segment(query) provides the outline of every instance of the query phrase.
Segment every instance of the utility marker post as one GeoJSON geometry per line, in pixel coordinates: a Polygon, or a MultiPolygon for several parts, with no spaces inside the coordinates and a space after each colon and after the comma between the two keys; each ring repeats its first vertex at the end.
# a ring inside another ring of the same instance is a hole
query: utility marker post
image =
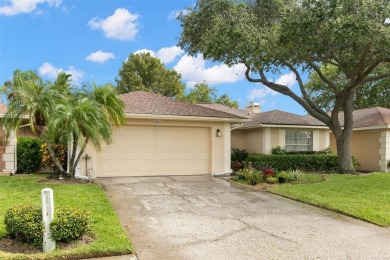
{"type": "Polygon", "coordinates": [[[56,243],[51,238],[50,224],[54,217],[54,205],[53,190],[49,188],[46,188],[41,191],[42,205],[42,214],[44,225],[45,231],[43,235],[43,252],[50,252],[54,250],[56,246],[56,243]]]}

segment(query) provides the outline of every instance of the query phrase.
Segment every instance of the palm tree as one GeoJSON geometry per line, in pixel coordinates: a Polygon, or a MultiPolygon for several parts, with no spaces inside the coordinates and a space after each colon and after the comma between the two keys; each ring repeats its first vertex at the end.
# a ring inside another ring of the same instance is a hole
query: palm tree
{"type": "Polygon", "coordinates": [[[108,144],[112,141],[112,123],[118,126],[123,124],[125,119],[123,102],[119,99],[114,86],[110,84],[100,87],[94,84],[89,91],[79,90],[71,85],[70,76],[60,72],[55,82],[44,82],[33,70],[24,72],[16,70],[12,81],[6,82],[1,92],[8,96],[9,103],[8,110],[1,123],[5,126],[7,131],[17,131],[24,120],[28,119],[29,125],[33,132],[39,132],[41,137],[47,144],[49,152],[60,172],[64,174],[65,172],[55,154],[52,145],[58,142],[66,146],[72,144],[72,150],[70,156],[70,167],[68,176],[73,178],[78,163],[88,144],[93,144],[99,151],[102,141],[108,144]]]}
{"type": "Polygon", "coordinates": [[[100,149],[102,139],[107,144],[111,143],[112,133],[111,126],[109,120],[105,115],[100,105],[94,100],[89,98],[84,95],[79,95],[76,94],[69,96],[67,103],[57,104],[54,109],[55,112],[50,120],[48,127],[49,130],[48,135],[51,140],[58,138],[59,142],[65,144],[71,144],[72,149],[69,162],[69,173],[66,177],[74,177],[77,165],[88,144],[91,143],[98,149],[100,149]]]}
{"type": "Polygon", "coordinates": [[[18,132],[21,125],[27,121],[29,126],[34,133],[39,133],[41,137],[47,144],[49,152],[52,157],[54,162],[61,172],[65,172],[55,154],[51,143],[47,136],[47,123],[53,111],[52,108],[55,104],[64,98],[63,94],[58,89],[58,85],[44,82],[36,72],[31,70],[23,72],[17,69],[14,73],[12,81],[7,81],[1,89],[1,93],[5,94],[8,100],[8,109],[1,122],[4,127],[6,132],[9,133],[12,131],[18,132]]]}
{"type": "Polygon", "coordinates": [[[101,147],[101,140],[108,144],[112,142],[112,130],[111,123],[115,124],[117,127],[124,124],[125,119],[124,112],[124,104],[119,98],[115,87],[111,84],[100,86],[93,83],[92,86],[84,86],[82,91],[70,92],[67,99],[64,103],[59,104],[55,106],[53,115],[49,123],[50,138],[53,139],[59,137],[60,142],[64,144],[71,144],[72,150],[70,156],[70,167],[68,177],[73,177],[77,166],[81,157],[89,143],[93,144],[99,151],[101,147]]]}

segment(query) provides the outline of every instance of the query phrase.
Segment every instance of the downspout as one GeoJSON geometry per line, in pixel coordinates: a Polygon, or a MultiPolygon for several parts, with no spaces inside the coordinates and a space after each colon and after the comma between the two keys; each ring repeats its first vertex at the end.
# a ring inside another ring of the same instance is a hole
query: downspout
{"type": "Polygon", "coordinates": [[[211,174],[214,176],[219,176],[230,175],[234,172],[231,170],[230,171],[217,173],[211,174]]]}
{"type": "Polygon", "coordinates": [[[92,158],[86,154],[84,157],[84,158],[86,161],[86,176],[79,175],[80,173],[80,171],[76,171],[75,178],[88,181],[91,179],[88,176],[88,160],[92,158]]]}
{"type": "Polygon", "coordinates": [[[241,127],[242,125],[243,127],[243,123],[240,123],[240,124],[234,127],[233,127],[230,129],[231,131],[241,127]]]}

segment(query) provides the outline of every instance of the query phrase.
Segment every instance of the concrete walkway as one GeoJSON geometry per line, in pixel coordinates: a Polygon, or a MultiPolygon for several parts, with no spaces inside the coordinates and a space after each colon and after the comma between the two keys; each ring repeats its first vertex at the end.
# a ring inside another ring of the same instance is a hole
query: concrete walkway
{"type": "Polygon", "coordinates": [[[135,177],[99,179],[107,193],[122,223],[132,240],[138,258],[142,260],[151,259],[390,259],[390,229],[380,227],[325,210],[264,192],[258,192],[233,184],[221,179],[208,176],[189,177],[185,176],[177,177],[135,177]]]}

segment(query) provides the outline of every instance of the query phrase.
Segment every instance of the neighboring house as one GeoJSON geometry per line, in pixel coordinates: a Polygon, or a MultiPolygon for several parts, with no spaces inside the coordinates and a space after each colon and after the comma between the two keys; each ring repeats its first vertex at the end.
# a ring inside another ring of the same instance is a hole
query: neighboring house
{"type": "Polygon", "coordinates": [[[270,154],[272,149],[278,146],[285,148],[288,151],[319,151],[323,150],[329,146],[329,128],[319,121],[310,116],[302,116],[277,110],[265,112],[260,112],[260,108],[251,104],[245,109],[252,114],[251,121],[247,122],[232,129],[231,135],[232,139],[231,144],[232,148],[244,149],[251,153],[257,153],[270,154]]]}
{"type": "Polygon", "coordinates": [[[119,127],[113,127],[113,142],[109,145],[103,145],[100,153],[92,146],[87,146],[86,155],[92,158],[87,160],[85,155],[80,162],[80,175],[92,174],[91,169],[96,177],[131,176],[187,175],[212,174],[230,173],[230,155],[231,151],[230,140],[231,124],[245,122],[249,120],[242,116],[229,113],[198,105],[180,101],[167,97],[143,91],[138,91],[120,95],[121,99],[125,105],[126,125],[119,127]]]}
{"type": "MultiPolygon", "coordinates": [[[[375,108],[360,109],[353,111],[353,133],[351,141],[351,154],[356,157],[361,164],[360,170],[365,171],[381,171],[388,172],[387,164],[390,159],[390,109],[379,107],[373,107],[375,108]]],[[[330,147],[337,152],[335,138],[332,132],[330,135],[330,147]]],[[[339,118],[340,122],[343,122],[343,113],[339,113],[339,118]]]]}
{"type": "MultiPolygon", "coordinates": [[[[8,143],[4,146],[4,144],[1,144],[0,155],[0,172],[15,172],[17,167],[16,162],[17,158],[16,157],[16,149],[17,137],[23,137],[27,136],[32,137],[37,137],[37,134],[33,133],[28,125],[22,125],[18,132],[17,136],[13,133],[11,133],[8,139],[8,143]]],[[[7,110],[7,106],[4,104],[0,104],[0,118],[3,118],[7,110]]],[[[4,130],[0,128],[0,138],[1,142],[4,142],[4,130]]],[[[27,119],[26,122],[27,124],[27,119]]]]}

